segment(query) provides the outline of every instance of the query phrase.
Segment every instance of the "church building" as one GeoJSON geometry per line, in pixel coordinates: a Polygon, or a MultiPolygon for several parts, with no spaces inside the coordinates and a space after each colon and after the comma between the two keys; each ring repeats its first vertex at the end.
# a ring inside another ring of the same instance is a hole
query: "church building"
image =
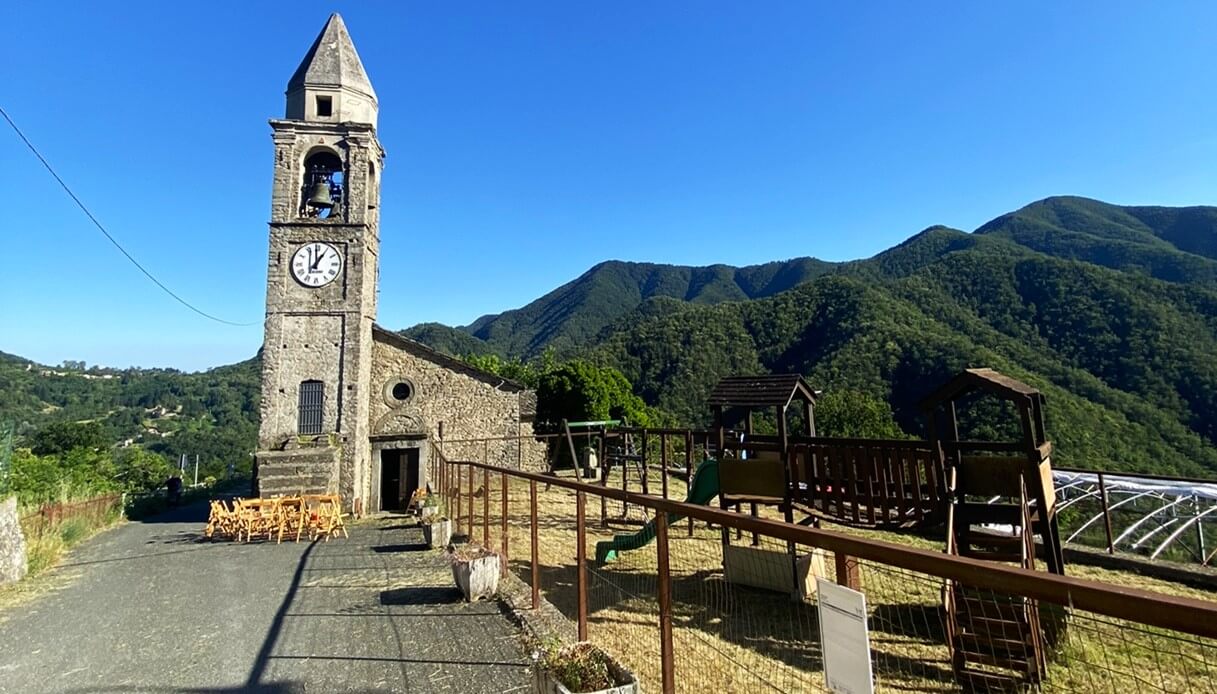
{"type": "Polygon", "coordinates": [[[426,486],[431,442],[440,442],[447,457],[510,465],[531,464],[539,450],[531,436],[536,395],[519,384],[482,371],[376,325],[379,243],[380,184],[385,155],[377,136],[378,100],[340,15],[332,15],[287,85],[285,118],[272,120],[274,160],[262,369],[261,420],[255,475],[258,494],[340,493],[347,508],[359,513],[403,508],[414,489],[426,486]],[[462,438],[511,437],[495,444],[460,444],[462,438]]]}

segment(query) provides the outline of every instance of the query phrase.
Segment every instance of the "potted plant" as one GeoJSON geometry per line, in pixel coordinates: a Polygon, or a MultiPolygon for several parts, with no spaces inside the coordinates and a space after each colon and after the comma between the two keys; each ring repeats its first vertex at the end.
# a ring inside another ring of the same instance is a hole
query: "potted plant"
{"type": "Polygon", "coordinates": [[[444,516],[438,500],[435,496],[431,495],[427,499],[422,508],[421,524],[425,542],[429,548],[445,547],[450,543],[452,532],[452,520],[444,516]]]}
{"type": "Polygon", "coordinates": [[[437,494],[426,494],[422,499],[419,509],[419,515],[420,519],[425,520],[438,514],[439,508],[439,499],[437,494]]]}
{"type": "Polygon", "coordinates": [[[549,639],[533,649],[533,690],[535,694],[637,694],[641,691],[637,677],[600,648],[587,641],[563,645],[555,639],[549,639]]]}
{"type": "Polygon", "coordinates": [[[467,601],[471,602],[483,598],[491,598],[496,596],[500,571],[500,558],[497,553],[475,544],[466,544],[451,549],[449,555],[454,579],[467,601]]]}

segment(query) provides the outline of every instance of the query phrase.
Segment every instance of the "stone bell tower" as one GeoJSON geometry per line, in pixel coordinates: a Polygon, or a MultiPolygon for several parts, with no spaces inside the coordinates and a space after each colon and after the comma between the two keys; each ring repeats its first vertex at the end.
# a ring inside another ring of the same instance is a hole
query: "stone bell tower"
{"type": "Polygon", "coordinates": [[[285,119],[270,121],[275,151],[269,244],[260,427],[256,477],[259,494],[339,492],[348,508],[356,505],[358,490],[365,489],[370,452],[369,437],[370,382],[379,246],[379,181],[384,152],[376,136],[377,98],[341,17],[333,13],[287,85],[285,119]]]}

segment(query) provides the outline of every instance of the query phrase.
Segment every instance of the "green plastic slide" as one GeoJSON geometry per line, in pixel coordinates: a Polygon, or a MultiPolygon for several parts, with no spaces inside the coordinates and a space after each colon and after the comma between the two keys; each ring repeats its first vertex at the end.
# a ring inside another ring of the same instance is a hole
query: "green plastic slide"
{"type": "MultiPolygon", "coordinates": [[[[637,533],[617,535],[611,540],[599,541],[596,546],[596,562],[602,564],[616,559],[618,552],[638,549],[650,543],[656,536],[655,521],[653,520],[644,525],[637,533]]],[[[687,503],[703,505],[708,503],[719,494],[718,460],[708,459],[699,464],[695,471],[686,498],[687,503]]],[[[668,514],[669,528],[683,517],[676,514],[668,514]]]]}

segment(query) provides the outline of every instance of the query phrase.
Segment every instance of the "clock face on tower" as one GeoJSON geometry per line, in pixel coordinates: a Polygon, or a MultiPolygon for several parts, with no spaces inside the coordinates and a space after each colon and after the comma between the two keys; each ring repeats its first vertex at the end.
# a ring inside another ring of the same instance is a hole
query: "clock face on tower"
{"type": "Polygon", "coordinates": [[[291,269],[293,277],[304,286],[317,288],[326,285],[337,277],[342,268],[342,257],[339,251],[331,244],[320,242],[310,242],[301,247],[293,254],[291,262],[291,269]]]}

